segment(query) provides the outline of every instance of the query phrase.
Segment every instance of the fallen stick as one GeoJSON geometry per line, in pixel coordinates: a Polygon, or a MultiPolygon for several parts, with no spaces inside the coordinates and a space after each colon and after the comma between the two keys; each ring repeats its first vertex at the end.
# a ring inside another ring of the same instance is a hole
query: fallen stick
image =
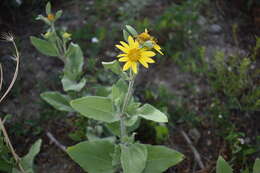
{"type": "Polygon", "coordinates": [[[192,143],[192,142],[186,133],[187,132],[185,132],[182,130],[180,130],[180,132],[188,144],[194,155],[195,159],[196,160],[198,164],[201,169],[204,169],[205,167],[202,161],[201,160],[200,154],[198,152],[192,143]]]}
{"type": "Polygon", "coordinates": [[[66,148],[68,148],[62,144],[49,132],[46,133],[47,136],[50,140],[52,142],[63,151],[66,152],[66,148]]]}

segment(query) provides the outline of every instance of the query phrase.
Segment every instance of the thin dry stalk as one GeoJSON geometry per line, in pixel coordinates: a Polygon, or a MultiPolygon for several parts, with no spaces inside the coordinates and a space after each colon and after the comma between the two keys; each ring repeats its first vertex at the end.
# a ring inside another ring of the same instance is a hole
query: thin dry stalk
{"type": "Polygon", "coordinates": [[[2,64],[0,62],[0,90],[1,92],[3,81],[3,73],[2,64]]]}
{"type": "Polygon", "coordinates": [[[10,37],[13,39],[7,38],[6,39],[7,41],[11,40],[10,41],[13,45],[16,53],[15,58],[16,63],[16,67],[14,75],[12,80],[8,88],[0,99],[0,104],[4,98],[5,98],[12,88],[16,80],[18,75],[19,67],[20,59],[19,52],[15,43],[13,37],[10,37]]]}
{"type": "MultiPolygon", "coordinates": [[[[2,101],[7,95],[10,91],[14,84],[17,78],[18,74],[20,58],[18,49],[17,48],[16,44],[14,40],[14,36],[13,35],[9,33],[4,33],[6,34],[2,34],[2,39],[4,39],[6,41],[11,42],[14,47],[15,51],[15,55],[16,67],[15,72],[13,76],[13,78],[7,89],[4,93],[2,97],[0,99],[0,104],[2,101]]],[[[2,130],[4,137],[5,141],[11,152],[19,168],[22,173],[26,173],[24,169],[21,164],[20,160],[21,160],[19,156],[17,155],[13,146],[12,145],[7,132],[5,128],[4,123],[0,117],[0,129],[2,130]]],[[[2,66],[0,63],[0,90],[2,89],[3,79],[3,73],[2,66]]]]}
{"type": "Polygon", "coordinates": [[[187,132],[185,132],[182,130],[180,130],[181,135],[182,135],[188,144],[194,155],[195,159],[196,160],[198,164],[201,169],[204,169],[205,167],[202,161],[199,153],[192,143],[190,139],[186,133],[187,132]]]}
{"type": "Polygon", "coordinates": [[[6,130],[2,120],[0,117],[0,127],[3,133],[5,140],[5,141],[9,148],[18,166],[22,173],[26,173],[22,166],[20,162],[20,158],[16,153],[12,145],[6,130]]]}
{"type": "Polygon", "coordinates": [[[62,144],[49,132],[46,133],[47,136],[51,141],[52,142],[59,148],[63,151],[66,152],[66,148],[68,148],[62,144]]]}

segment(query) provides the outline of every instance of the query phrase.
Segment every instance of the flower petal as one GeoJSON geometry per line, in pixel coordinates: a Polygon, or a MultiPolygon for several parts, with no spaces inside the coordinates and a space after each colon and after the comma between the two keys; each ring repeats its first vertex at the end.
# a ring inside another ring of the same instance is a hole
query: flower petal
{"type": "Polygon", "coordinates": [[[143,53],[142,51],[142,56],[147,57],[152,57],[156,55],[153,51],[144,51],[143,53]]]}
{"type": "Polygon", "coordinates": [[[146,59],[140,58],[139,61],[145,68],[148,68],[148,64],[147,63],[145,60],[146,59]]]}
{"type": "Polygon", "coordinates": [[[124,47],[129,49],[129,45],[126,43],[122,41],[119,42],[124,46],[124,47]]]}
{"type": "Polygon", "coordinates": [[[123,71],[125,71],[129,69],[132,65],[132,62],[131,61],[127,61],[124,65],[123,67],[123,71]]]}
{"type": "Polygon", "coordinates": [[[132,62],[132,63],[131,67],[134,73],[137,74],[137,63],[136,62],[132,62]]]}
{"type": "Polygon", "coordinates": [[[164,55],[161,51],[161,47],[157,44],[155,44],[153,48],[162,55],[164,55]]]}
{"type": "Polygon", "coordinates": [[[128,53],[128,49],[120,45],[116,45],[116,47],[125,53],[128,53]]]}
{"type": "Polygon", "coordinates": [[[129,36],[128,39],[129,47],[131,47],[129,48],[134,47],[135,42],[134,41],[133,37],[131,36],[129,36]]]}
{"type": "Polygon", "coordinates": [[[141,58],[144,59],[142,60],[148,63],[155,63],[155,62],[152,58],[146,57],[141,58]]]}
{"type": "Polygon", "coordinates": [[[120,54],[116,57],[123,57],[127,56],[127,54],[120,54]]]}
{"type": "Polygon", "coordinates": [[[129,60],[129,58],[127,57],[122,57],[124,58],[120,58],[119,61],[121,62],[125,62],[129,60]]]}

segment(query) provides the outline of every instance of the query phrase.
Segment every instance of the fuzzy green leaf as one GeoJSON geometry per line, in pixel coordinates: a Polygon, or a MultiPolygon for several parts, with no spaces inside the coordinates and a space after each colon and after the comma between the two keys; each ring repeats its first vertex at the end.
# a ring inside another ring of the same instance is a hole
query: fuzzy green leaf
{"type": "Polygon", "coordinates": [[[65,60],[65,65],[64,72],[65,76],[66,76],[71,80],[77,80],[78,78],[82,73],[83,65],[84,63],[83,58],[83,54],[81,49],[78,44],[70,43],[69,47],[65,55],[66,59],[65,60]]]}
{"type": "Polygon", "coordinates": [[[36,49],[43,54],[49,56],[58,56],[58,54],[55,48],[52,43],[42,39],[37,38],[33,36],[30,37],[31,41],[31,42],[36,49]]]}
{"type": "Polygon", "coordinates": [[[87,96],[85,97],[84,97],[71,101],[71,106],[77,111],[82,114],[82,115],[92,119],[107,122],[114,122],[120,119],[116,116],[114,111],[113,108],[112,100],[110,98],[95,96],[87,96]]]}
{"type": "Polygon", "coordinates": [[[145,167],[147,158],[147,149],[145,145],[139,144],[130,144],[129,146],[121,145],[121,162],[124,172],[125,173],[142,173],[145,167]]]}
{"type": "Polygon", "coordinates": [[[114,145],[110,142],[107,140],[96,140],[94,141],[86,141],[70,147],[68,147],[67,152],[72,159],[80,165],[83,169],[89,173],[113,173],[115,172],[112,165],[112,155],[114,152],[114,145]]]}
{"type": "Polygon", "coordinates": [[[216,172],[217,173],[233,173],[233,171],[230,165],[220,156],[219,157],[217,161],[216,172]]]}
{"type": "Polygon", "coordinates": [[[260,160],[258,157],[255,161],[253,169],[253,173],[260,173],[260,160]]]}
{"type": "MultiPolygon", "coordinates": [[[[42,142],[42,140],[40,139],[36,141],[31,147],[28,153],[28,154],[25,155],[21,160],[21,164],[24,169],[26,173],[34,173],[34,159],[36,156],[40,151],[41,146],[42,142]]],[[[20,171],[18,169],[14,168],[13,167],[12,173],[20,173],[20,171]]]]}
{"type": "Polygon", "coordinates": [[[126,25],[127,30],[134,36],[137,36],[138,34],[136,30],[131,26],[130,25],[126,25]]]}
{"type": "Polygon", "coordinates": [[[41,98],[43,99],[51,105],[58,110],[62,111],[73,112],[75,111],[71,108],[70,104],[70,100],[69,96],[61,94],[58,92],[45,92],[41,94],[41,98]]]}
{"type": "Polygon", "coordinates": [[[115,74],[120,75],[122,73],[122,69],[118,61],[116,60],[109,62],[102,62],[102,66],[103,65],[105,69],[108,69],[115,73],[115,74]]]}
{"type": "Polygon", "coordinates": [[[150,104],[146,104],[142,106],[143,107],[138,108],[137,113],[137,115],[145,119],[150,120],[157,122],[168,122],[168,119],[166,115],[151,105],[150,104]]]}
{"type": "Polygon", "coordinates": [[[46,6],[45,10],[47,15],[51,13],[51,3],[49,1],[46,5],[46,6]]]}
{"type": "Polygon", "coordinates": [[[164,146],[158,146],[146,145],[148,152],[148,156],[146,166],[144,171],[142,172],[145,173],[161,173],[168,169],[168,168],[173,166],[177,164],[183,160],[184,156],[184,155],[172,149],[168,148],[164,146]]]}
{"type": "Polygon", "coordinates": [[[125,41],[128,42],[128,38],[130,35],[124,28],[123,31],[123,36],[125,41]]]}
{"type": "Polygon", "coordinates": [[[55,20],[58,20],[61,16],[63,12],[64,11],[60,10],[56,12],[55,16],[55,20]]]}
{"type": "Polygon", "coordinates": [[[65,75],[62,79],[62,83],[64,91],[77,91],[77,92],[81,90],[85,85],[86,84],[86,80],[87,79],[83,78],[77,83],[77,81],[71,80],[66,76],[65,75]]]}

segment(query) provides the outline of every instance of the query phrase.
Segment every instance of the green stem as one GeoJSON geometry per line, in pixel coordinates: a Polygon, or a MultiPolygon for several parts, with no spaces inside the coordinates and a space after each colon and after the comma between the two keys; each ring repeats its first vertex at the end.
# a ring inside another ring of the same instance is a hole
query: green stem
{"type": "Polygon", "coordinates": [[[127,132],[125,124],[125,118],[126,118],[125,114],[126,108],[132,95],[133,85],[134,87],[135,76],[132,72],[131,70],[130,73],[130,78],[128,88],[127,94],[126,94],[122,108],[120,118],[120,130],[121,134],[120,138],[122,145],[124,142],[123,140],[126,135],[127,137],[127,132]]]}

